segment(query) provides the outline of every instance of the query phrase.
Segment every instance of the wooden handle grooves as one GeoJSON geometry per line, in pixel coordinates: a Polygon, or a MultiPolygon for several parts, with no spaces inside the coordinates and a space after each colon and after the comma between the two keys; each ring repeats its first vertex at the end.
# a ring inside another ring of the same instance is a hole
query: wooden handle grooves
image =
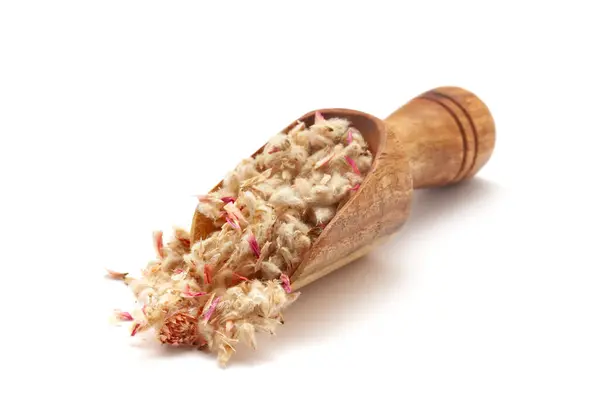
{"type": "Polygon", "coordinates": [[[493,119],[486,105],[473,94],[463,89],[454,87],[441,87],[421,94],[385,119],[386,124],[403,143],[410,158],[416,187],[441,186],[456,183],[474,176],[489,159],[495,144],[495,128],[493,119]]]}
{"type": "Polygon", "coordinates": [[[460,169],[452,181],[453,183],[458,182],[468,175],[473,171],[478,152],[478,133],[472,118],[468,112],[460,103],[450,96],[443,93],[433,90],[422,94],[419,98],[431,101],[439,105],[447,111],[455,122],[462,138],[463,148],[463,157],[460,169]]]}

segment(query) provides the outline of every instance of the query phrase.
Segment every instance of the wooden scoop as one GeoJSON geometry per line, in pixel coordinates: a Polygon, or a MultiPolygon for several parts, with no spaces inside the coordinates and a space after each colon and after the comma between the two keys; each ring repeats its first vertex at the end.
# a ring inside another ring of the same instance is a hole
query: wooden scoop
{"type": "MultiPolygon", "coordinates": [[[[363,135],[374,157],[372,166],[359,188],[338,212],[315,241],[304,259],[290,275],[292,288],[296,290],[363,256],[402,227],[409,215],[413,188],[437,187],[454,184],[474,176],[490,158],[495,144],[495,124],[488,108],[477,96],[463,89],[455,87],[441,87],[421,94],[383,120],[359,111],[344,109],[331,109],[319,110],[325,118],[339,117],[348,119],[363,135]]],[[[211,221],[196,210],[192,223],[191,234],[193,242],[205,237],[215,229],[211,221]]],[[[314,124],[315,110],[297,119],[309,126],[314,124]]],[[[281,132],[287,132],[296,125],[295,121],[281,132]]],[[[220,187],[220,183],[212,191],[220,187]]]]}

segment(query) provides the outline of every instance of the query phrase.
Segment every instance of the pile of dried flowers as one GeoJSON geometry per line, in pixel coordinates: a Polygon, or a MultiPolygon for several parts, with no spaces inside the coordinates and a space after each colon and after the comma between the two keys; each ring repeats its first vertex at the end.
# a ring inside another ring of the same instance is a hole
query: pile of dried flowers
{"type": "Polygon", "coordinates": [[[274,334],[276,327],[283,322],[282,311],[298,298],[299,293],[292,291],[289,277],[324,227],[358,187],[372,163],[372,156],[362,135],[344,119],[334,118],[326,119],[316,112],[315,123],[309,127],[300,122],[286,134],[280,133],[273,137],[257,156],[242,161],[224,180],[219,190],[199,198],[198,211],[213,221],[216,230],[203,240],[191,244],[189,232],[176,228],[172,239],[164,246],[162,232],[154,232],[154,245],[157,256],[142,272],[142,277],[135,279],[126,274],[109,271],[110,277],[124,280],[132,290],[141,306],[131,313],[116,310],[115,317],[122,321],[131,321],[131,335],[153,328],[162,343],[203,347],[218,353],[220,363],[225,365],[234,352],[236,344],[241,341],[255,349],[256,344],[255,333],[261,331],[274,334]]]}

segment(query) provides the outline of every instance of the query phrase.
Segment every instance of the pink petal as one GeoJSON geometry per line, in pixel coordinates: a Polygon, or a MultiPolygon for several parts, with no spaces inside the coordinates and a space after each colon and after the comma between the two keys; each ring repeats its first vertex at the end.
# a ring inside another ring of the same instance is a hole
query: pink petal
{"type": "Polygon", "coordinates": [[[232,275],[237,278],[243,281],[248,281],[249,279],[245,277],[234,272],[232,272],[232,275]]]}
{"type": "Polygon", "coordinates": [[[237,207],[232,203],[227,203],[224,207],[224,209],[229,217],[238,221],[240,221],[246,224],[247,224],[247,222],[240,209],[237,207]]]}
{"type": "Polygon", "coordinates": [[[185,247],[189,247],[190,245],[191,244],[189,239],[185,237],[182,237],[182,233],[178,231],[176,231],[175,236],[176,239],[180,241],[181,244],[185,247]]]}
{"type": "Polygon", "coordinates": [[[257,241],[253,233],[250,233],[249,237],[247,239],[251,249],[257,258],[261,257],[260,256],[260,249],[257,241]]]}
{"type": "Polygon", "coordinates": [[[229,218],[229,216],[226,216],[225,218],[228,224],[235,230],[240,230],[241,228],[237,220],[232,220],[234,219],[229,218]]]}
{"type": "Polygon", "coordinates": [[[333,158],[335,154],[336,153],[332,152],[331,153],[320,160],[315,164],[315,168],[319,168],[325,165],[330,162],[333,158]]]}
{"type": "Polygon", "coordinates": [[[163,236],[163,232],[161,231],[157,231],[153,233],[154,244],[155,250],[157,254],[160,259],[164,258],[164,253],[163,236]]]}
{"type": "Polygon", "coordinates": [[[291,293],[291,291],[292,291],[289,277],[285,274],[281,274],[280,279],[283,287],[286,293],[291,293]]]}
{"type": "Polygon", "coordinates": [[[360,185],[361,184],[357,184],[355,185],[348,190],[352,191],[357,191],[359,189],[360,185]]]}
{"type": "Polygon", "coordinates": [[[208,309],[203,317],[203,319],[206,323],[209,320],[215,310],[217,305],[221,299],[221,297],[216,297],[212,302],[208,309]]]}
{"type": "Polygon", "coordinates": [[[345,159],[347,162],[351,167],[354,173],[355,173],[358,175],[362,174],[360,172],[360,171],[357,166],[355,161],[350,157],[349,156],[345,156],[345,159]]]}
{"type": "Polygon", "coordinates": [[[211,282],[211,267],[209,264],[205,264],[204,269],[204,279],[206,284],[210,284],[211,282]]]}
{"type": "Polygon", "coordinates": [[[349,128],[347,132],[347,142],[348,144],[352,143],[353,139],[353,129],[351,128],[349,128]]]}
{"type": "Polygon", "coordinates": [[[131,334],[131,336],[135,336],[139,329],[140,329],[141,325],[140,323],[136,323],[133,328],[131,334]]]}
{"type": "Polygon", "coordinates": [[[109,277],[112,279],[122,280],[123,279],[129,274],[115,271],[108,269],[106,269],[109,277]]]}
{"type": "Polygon", "coordinates": [[[224,197],[222,197],[221,200],[222,201],[226,204],[231,202],[232,203],[236,202],[235,201],[235,198],[228,196],[224,197]]]}
{"type": "Polygon", "coordinates": [[[190,297],[198,297],[208,294],[205,292],[198,291],[198,292],[190,290],[189,285],[187,285],[183,293],[185,296],[190,297]]]}
{"type": "Polygon", "coordinates": [[[122,311],[117,310],[115,311],[115,315],[119,321],[133,321],[133,319],[134,319],[130,313],[122,311]]]}
{"type": "Polygon", "coordinates": [[[325,120],[324,116],[318,111],[316,111],[315,114],[315,124],[324,122],[325,120]]]}

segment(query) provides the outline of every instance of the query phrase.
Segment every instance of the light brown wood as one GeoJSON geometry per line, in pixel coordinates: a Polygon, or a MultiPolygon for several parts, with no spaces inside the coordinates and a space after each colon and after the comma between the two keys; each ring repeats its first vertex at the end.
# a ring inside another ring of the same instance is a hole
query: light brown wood
{"type": "Polygon", "coordinates": [[[399,138],[411,162],[411,169],[415,188],[438,186],[454,183],[473,176],[490,159],[495,143],[495,126],[489,110],[481,100],[471,93],[462,89],[453,87],[442,87],[422,94],[386,118],[385,122],[388,130],[392,130],[395,137],[399,138]]]}
{"type": "MultiPolygon", "coordinates": [[[[347,118],[364,136],[374,156],[373,165],[360,187],[340,210],[319,236],[302,262],[291,274],[292,287],[296,290],[363,256],[402,227],[410,213],[413,188],[441,186],[457,183],[475,175],[490,158],[495,144],[495,125],[489,110],[483,102],[473,94],[463,89],[454,87],[442,87],[421,94],[383,120],[360,111],[343,109],[318,110],[327,118],[336,117],[347,118]]],[[[212,223],[196,211],[192,224],[192,237],[194,241],[207,236],[212,230],[212,223]]],[[[316,110],[298,119],[312,125],[316,110]]],[[[282,131],[286,132],[294,125],[295,121],[282,131]]]]}

